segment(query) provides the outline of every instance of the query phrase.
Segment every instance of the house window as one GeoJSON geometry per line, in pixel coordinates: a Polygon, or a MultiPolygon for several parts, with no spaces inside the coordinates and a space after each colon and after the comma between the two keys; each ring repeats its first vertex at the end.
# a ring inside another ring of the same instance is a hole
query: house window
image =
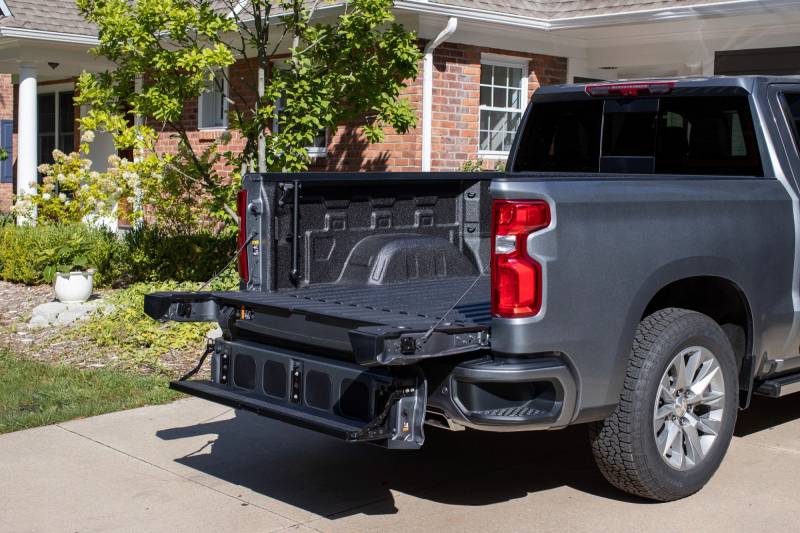
{"type": "Polygon", "coordinates": [[[38,162],[49,164],[53,162],[52,151],[58,149],[65,153],[69,153],[75,150],[75,107],[73,102],[74,90],[38,94],[37,98],[38,114],[38,162]]]}
{"type": "Polygon", "coordinates": [[[198,107],[198,124],[200,129],[223,129],[227,128],[228,95],[228,87],[227,76],[222,72],[218,72],[212,80],[207,81],[206,88],[199,98],[198,107]]]}
{"type": "MultiPolygon", "coordinates": [[[[313,141],[312,145],[307,147],[308,154],[312,157],[321,157],[327,154],[328,137],[326,128],[322,128],[318,132],[313,141]]],[[[275,118],[272,129],[274,133],[279,133],[279,122],[278,118],[285,107],[285,101],[284,97],[280,97],[276,103],[275,114],[275,118]]]]}
{"type": "Polygon", "coordinates": [[[521,120],[527,101],[527,64],[490,60],[483,60],[481,66],[480,101],[480,121],[479,154],[486,156],[506,156],[510,149],[521,120]]]}

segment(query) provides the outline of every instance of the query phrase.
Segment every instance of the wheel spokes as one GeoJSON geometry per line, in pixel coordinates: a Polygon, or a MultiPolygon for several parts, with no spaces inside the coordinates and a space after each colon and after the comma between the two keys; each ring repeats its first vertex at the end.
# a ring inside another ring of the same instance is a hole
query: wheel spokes
{"type": "Polygon", "coordinates": [[[700,436],[695,426],[688,424],[683,426],[684,442],[686,450],[687,459],[691,460],[692,464],[696,464],[703,458],[704,454],[701,443],[700,436]]]}
{"type": "Polygon", "coordinates": [[[683,350],[675,356],[667,367],[658,386],[653,413],[653,429],[657,447],[663,458],[671,467],[681,470],[690,469],[702,461],[715,440],[721,429],[725,395],[725,384],[720,365],[713,353],[704,347],[695,346],[683,350]]]}
{"type": "Polygon", "coordinates": [[[721,421],[708,417],[694,417],[696,421],[696,427],[701,431],[706,434],[716,436],[718,433],[721,426],[721,421]]]}
{"type": "Polygon", "coordinates": [[[689,383],[689,379],[687,375],[686,361],[683,354],[679,354],[679,356],[673,361],[673,365],[675,373],[675,386],[678,390],[683,389],[687,387],[689,383]]]}
{"type": "Polygon", "coordinates": [[[695,396],[703,394],[706,389],[718,373],[721,370],[715,361],[710,361],[705,364],[700,376],[692,383],[690,384],[689,389],[695,396]]]}

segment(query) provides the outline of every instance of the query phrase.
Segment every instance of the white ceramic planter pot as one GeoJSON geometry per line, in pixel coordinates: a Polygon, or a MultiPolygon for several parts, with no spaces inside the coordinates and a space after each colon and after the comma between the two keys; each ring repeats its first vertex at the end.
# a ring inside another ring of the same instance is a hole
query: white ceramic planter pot
{"type": "Polygon", "coordinates": [[[63,303],[81,303],[85,302],[91,297],[93,290],[93,278],[94,270],[65,273],[57,273],[54,282],[54,290],[57,300],[63,303]]]}

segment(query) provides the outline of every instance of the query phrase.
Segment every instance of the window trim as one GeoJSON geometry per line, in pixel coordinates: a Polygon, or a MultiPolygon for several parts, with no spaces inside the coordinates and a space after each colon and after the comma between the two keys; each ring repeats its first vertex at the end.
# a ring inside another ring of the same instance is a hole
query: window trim
{"type": "Polygon", "coordinates": [[[223,83],[223,118],[222,125],[216,126],[203,126],[203,104],[202,100],[204,96],[211,93],[204,92],[199,95],[197,99],[197,121],[198,131],[227,131],[229,123],[228,117],[229,103],[229,71],[226,67],[224,70],[223,83]]]}
{"type": "MultiPolygon", "coordinates": [[[[485,65],[506,67],[509,68],[521,68],[522,72],[521,81],[520,123],[517,132],[523,125],[522,121],[529,98],[529,75],[530,59],[517,56],[512,56],[489,53],[482,53],[480,64],[481,68],[485,65]]],[[[480,115],[482,111],[502,111],[507,112],[513,108],[501,108],[490,106],[484,106],[479,103],[478,116],[478,149],[477,154],[479,158],[486,160],[504,160],[508,158],[510,151],[484,150],[480,149],[480,115]]]]}

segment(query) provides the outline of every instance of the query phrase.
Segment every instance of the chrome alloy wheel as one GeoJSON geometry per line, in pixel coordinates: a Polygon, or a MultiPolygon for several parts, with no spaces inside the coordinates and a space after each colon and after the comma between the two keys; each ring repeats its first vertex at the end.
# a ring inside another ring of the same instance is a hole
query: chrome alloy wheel
{"type": "Polygon", "coordinates": [[[709,349],[693,345],[677,354],[668,366],[660,381],[654,407],[653,428],[656,444],[661,457],[669,466],[678,470],[690,470],[702,461],[716,440],[723,419],[725,388],[723,374],[718,361],[709,349]]]}

